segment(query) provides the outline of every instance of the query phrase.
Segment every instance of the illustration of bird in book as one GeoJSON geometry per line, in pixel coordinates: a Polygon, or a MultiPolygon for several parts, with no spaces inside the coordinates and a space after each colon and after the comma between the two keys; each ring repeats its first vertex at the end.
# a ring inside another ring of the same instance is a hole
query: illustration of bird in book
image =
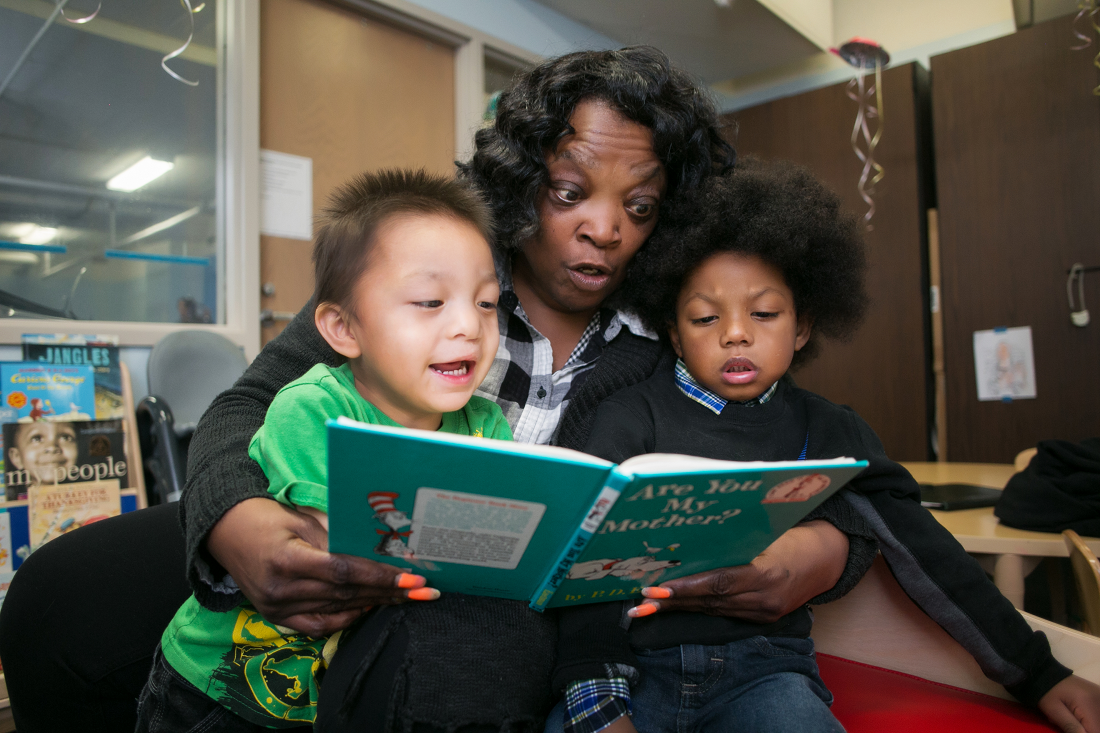
{"type": "Polygon", "coordinates": [[[609,576],[629,580],[640,580],[652,574],[652,578],[647,582],[652,583],[664,569],[680,566],[681,560],[663,560],[655,557],[664,550],[671,552],[680,547],[679,543],[667,546],[652,547],[644,540],[645,554],[625,559],[617,558],[605,558],[576,564],[569,570],[568,579],[600,580],[609,576]]]}

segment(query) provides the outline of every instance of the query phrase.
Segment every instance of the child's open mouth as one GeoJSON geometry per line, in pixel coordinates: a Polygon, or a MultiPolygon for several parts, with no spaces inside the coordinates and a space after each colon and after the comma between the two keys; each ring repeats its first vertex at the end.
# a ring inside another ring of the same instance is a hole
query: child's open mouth
{"type": "Polygon", "coordinates": [[[752,361],[743,357],[736,357],[729,360],[724,364],[721,377],[727,384],[743,384],[748,383],[754,380],[758,373],[758,369],[752,361]]]}
{"type": "Polygon", "coordinates": [[[430,368],[433,372],[451,380],[461,382],[465,381],[472,371],[475,362],[471,360],[461,360],[452,362],[431,364],[430,368]]]}

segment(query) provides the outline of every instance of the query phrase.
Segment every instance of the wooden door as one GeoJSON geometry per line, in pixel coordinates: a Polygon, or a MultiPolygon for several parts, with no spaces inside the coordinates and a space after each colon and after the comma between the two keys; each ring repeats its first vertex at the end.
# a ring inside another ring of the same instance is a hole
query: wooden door
{"type": "Polygon", "coordinates": [[[1014,455],[1044,439],[1057,438],[1078,441],[1100,433],[1100,272],[1086,275],[1086,298],[1092,301],[1093,323],[1083,329],[1072,325],[1066,293],[1067,270],[1076,262],[1100,267],[1100,99],[1090,92],[1100,81],[1092,62],[1097,47],[1073,52],[1072,14],[983,44],[932,57],[933,109],[943,283],[944,347],[947,395],[948,455],[952,461],[1011,463],[1014,455]],[[1005,327],[1031,326],[1038,397],[1005,403],[978,401],[972,341],[974,331],[1005,327]]]}
{"type": "MultiPolygon", "coordinates": [[[[359,172],[386,167],[422,167],[437,173],[452,174],[454,157],[454,49],[397,28],[317,0],[262,0],[261,9],[261,148],[312,158],[313,164],[313,209],[319,212],[333,189],[359,172]]],[[[262,308],[296,313],[314,290],[310,242],[265,236],[261,237],[261,282],[274,284],[274,295],[262,297],[262,308]]],[[[263,329],[263,343],[274,337],[286,323],[278,322],[263,329]]]]}
{"type": "MultiPolygon", "coordinates": [[[[820,356],[793,375],[798,385],[856,410],[876,432],[894,460],[924,461],[930,458],[931,391],[930,324],[927,314],[926,196],[929,173],[922,154],[920,91],[925,81],[922,71],[914,63],[884,71],[885,128],[875,155],[886,175],[875,198],[877,209],[866,237],[869,258],[868,287],[871,303],[863,326],[849,343],[824,341],[820,356]]],[[[862,167],[849,144],[857,108],[842,83],[728,114],[729,138],[740,154],[785,159],[807,166],[841,197],[844,208],[861,217],[867,209],[856,188],[862,167]]]]}

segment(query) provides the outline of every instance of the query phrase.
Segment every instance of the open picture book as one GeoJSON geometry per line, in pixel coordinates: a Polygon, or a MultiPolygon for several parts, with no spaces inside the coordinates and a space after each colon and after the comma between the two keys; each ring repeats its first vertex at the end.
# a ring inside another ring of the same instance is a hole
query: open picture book
{"type": "Polygon", "coordinates": [[[736,463],[681,455],[648,454],[617,464],[568,449],[365,424],[341,418],[328,421],[328,488],[329,550],[395,565],[426,577],[429,585],[442,591],[525,600],[535,609],[637,597],[643,587],[716,568],[746,564],[868,465],[852,459],[736,463]]]}

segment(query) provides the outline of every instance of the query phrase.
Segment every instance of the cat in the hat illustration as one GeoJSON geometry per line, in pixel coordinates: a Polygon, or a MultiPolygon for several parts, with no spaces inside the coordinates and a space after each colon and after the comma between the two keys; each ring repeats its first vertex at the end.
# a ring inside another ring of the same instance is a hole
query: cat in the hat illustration
{"type": "Polygon", "coordinates": [[[375,552],[381,555],[404,558],[410,558],[412,554],[407,545],[406,538],[411,534],[411,530],[402,529],[412,524],[412,520],[402,511],[396,509],[394,501],[399,495],[394,492],[370,492],[366,498],[374,513],[374,517],[386,526],[387,530],[377,529],[376,532],[382,536],[375,552]]]}

